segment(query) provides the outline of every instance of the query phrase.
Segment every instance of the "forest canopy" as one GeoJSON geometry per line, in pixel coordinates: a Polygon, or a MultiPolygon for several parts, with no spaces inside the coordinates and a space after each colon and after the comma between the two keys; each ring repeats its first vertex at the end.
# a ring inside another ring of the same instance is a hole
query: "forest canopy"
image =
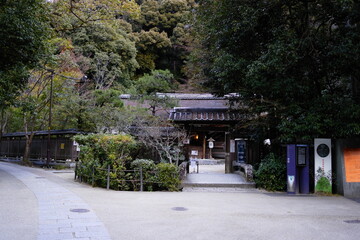
{"type": "Polygon", "coordinates": [[[344,0],[333,0],[329,1],[319,0],[310,1],[306,0],[256,1],[247,0],[231,1],[211,1],[201,0],[197,12],[196,28],[200,49],[193,53],[194,61],[201,70],[199,75],[207,86],[220,95],[232,92],[238,93],[240,97],[239,101],[245,101],[252,120],[241,124],[250,127],[254,133],[266,135],[270,138],[288,142],[309,140],[315,137],[331,137],[336,138],[360,135],[360,74],[359,70],[360,42],[360,6],[358,1],[344,0]]]}
{"type": "Polygon", "coordinates": [[[22,131],[30,132],[50,128],[57,129],[74,128],[85,131],[108,132],[124,129],[134,114],[143,114],[139,110],[129,109],[116,97],[123,93],[130,93],[155,102],[151,110],[153,115],[157,106],[167,105],[153,99],[154,91],[206,91],[221,95],[232,93],[246,106],[247,121],[239,122],[238,127],[243,128],[254,138],[270,138],[279,142],[291,142],[311,139],[315,137],[331,137],[335,138],[356,136],[360,135],[360,60],[360,6],[357,1],[347,0],[299,0],[254,1],[250,0],[229,1],[223,0],[60,0],[22,0],[16,1],[0,0],[0,72],[1,132],[22,131]],[[47,126],[51,110],[53,126],[47,126]]]}
{"type": "MultiPolygon", "coordinates": [[[[23,131],[30,132],[47,128],[50,108],[52,104],[52,129],[73,128],[88,131],[111,131],[119,120],[117,112],[125,110],[123,104],[116,104],[121,100],[113,98],[123,93],[143,94],[144,88],[139,85],[143,77],[150,76],[155,72],[164,71],[172,78],[167,89],[175,92],[180,82],[184,85],[186,77],[184,71],[185,61],[189,51],[190,19],[196,3],[192,0],[146,0],[142,1],[128,0],[55,0],[51,1],[39,0],[25,0],[13,1],[1,0],[0,5],[0,54],[0,72],[1,132],[23,131]],[[98,104],[101,97],[102,104],[98,104]],[[99,114],[104,118],[99,118],[99,114]]],[[[153,84],[164,84],[159,82],[154,78],[153,84]]]]}

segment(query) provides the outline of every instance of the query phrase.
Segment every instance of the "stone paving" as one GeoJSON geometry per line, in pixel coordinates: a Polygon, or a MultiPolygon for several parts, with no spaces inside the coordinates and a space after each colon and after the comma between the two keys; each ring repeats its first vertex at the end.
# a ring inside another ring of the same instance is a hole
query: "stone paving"
{"type": "Polygon", "coordinates": [[[0,163],[1,169],[13,175],[22,182],[33,192],[37,199],[38,203],[39,224],[37,240],[91,240],[110,240],[109,234],[103,223],[98,218],[91,208],[81,199],[73,193],[61,186],[33,173],[19,169],[20,168],[0,163]]]}
{"type": "Polygon", "coordinates": [[[245,181],[244,177],[239,174],[235,173],[231,174],[225,174],[225,164],[219,164],[217,165],[199,165],[199,173],[191,172],[188,174],[183,182],[183,191],[186,192],[252,192],[256,191],[254,183],[250,183],[245,181]]]}
{"type": "Polygon", "coordinates": [[[0,240],[79,239],[90,240],[94,239],[131,240],[182,240],[186,239],[207,240],[280,240],[299,239],[334,240],[360,240],[360,204],[341,196],[291,195],[284,193],[271,193],[254,190],[250,192],[174,192],[125,192],[94,188],[85,183],[74,182],[74,175],[69,171],[57,171],[45,169],[23,167],[18,165],[0,162],[0,240]],[[84,213],[73,213],[70,209],[89,209],[84,213]],[[41,202],[46,202],[47,206],[43,204],[44,209],[39,208],[41,202]]]}
{"type": "Polygon", "coordinates": [[[246,182],[243,177],[238,174],[221,174],[213,173],[214,174],[207,173],[201,173],[197,174],[195,173],[191,173],[187,175],[186,180],[185,182],[194,183],[235,183],[233,184],[240,183],[246,183],[246,182]]]}

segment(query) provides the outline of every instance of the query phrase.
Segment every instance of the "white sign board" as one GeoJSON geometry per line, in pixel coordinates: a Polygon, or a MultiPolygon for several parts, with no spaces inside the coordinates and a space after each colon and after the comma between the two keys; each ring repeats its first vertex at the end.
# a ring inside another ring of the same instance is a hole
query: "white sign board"
{"type": "Polygon", "coordinates": [[[235,140],[230,140],[230,153],[235,153],[235,140]]]}
{"type": "Polygon", "coordinates": [[[76,146],[76,151],[79,152],[80,150],[80,145],[75,141],[73,141],[73,145],[76,146]]]}
{"type": "Polygon", "coordinates": [[[213,148],[214,147],[214,143],[213,142],[209,142],[209,148],[213,148]]]}
{"type": "Polygon", "coordinates": [[[317,192],[321,191],[322,192],[326,192],[331,193],[332,177],[332,168],[331,166],[332,162],[331,139],[318,138],[314,140],[314,156],[315,162],[314,166],[315,176],[315,191],[317,192]]]}
{"type": "Polygon", "coordinates": [[[197,156],[198,155],[198,151],[196,150],[191,150],[191,155],[197,156]]]}

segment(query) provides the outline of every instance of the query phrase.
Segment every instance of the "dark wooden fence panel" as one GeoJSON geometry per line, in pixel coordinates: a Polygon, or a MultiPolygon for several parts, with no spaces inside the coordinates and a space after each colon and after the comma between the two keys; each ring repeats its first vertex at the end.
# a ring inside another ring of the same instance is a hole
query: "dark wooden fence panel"
{"type": "MultiPolygon", "coordinates": [[[[68,134],[66,135],[51,135],[50,142],[50,155],[51,159],[58,160],[68,160],[66,159],[75,160],[78,153],[76,150],[76,146],[74,146],[74,142],[71,138],[76,134],[68,134]]],[[[26,140],[24,136],[8,137],[4,136],[0,142],[0,156],[12,157],[19,158],[23,156],[25,150],[26,140]]],[[[45,135],[35,135],[31,144],[30,157],[32,159],[47,159],[47,153],[48,137],[45,135]]]]}

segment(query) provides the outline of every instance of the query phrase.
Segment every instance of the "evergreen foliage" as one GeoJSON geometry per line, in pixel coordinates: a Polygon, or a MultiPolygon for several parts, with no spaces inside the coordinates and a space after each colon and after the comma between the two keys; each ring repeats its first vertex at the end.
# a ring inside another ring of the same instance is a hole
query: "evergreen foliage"
{"type": "Polygon", "coordinates": [[[240,101],[247,103],[251,121],[247,124],[255,129],[261,129],[275,141],[306,141],[316,137],[348,137],[360,134],[359,76],[360,36],[360,10],[358,1],[321,0],[311,1],[299,1],[288,0],[280,1],[200,1],[197,21],[202,51],[197,57],[207,79],[206,84],[217,94],[235,92],[240,94],[240,101]]]}
{"type": "Polygon", "coordinates": [[[142,109],[125,108],[118,97],[121,93],[130,92],[143,95],[141,101],[148,102],[152,114],[163,108],[174,107],[176,103],[165,97],[160,99],[155,92],[175,91],[180,83],[189,83],[185,76],[203,81],[205,86],[217,94],[238,93],[238,101],[242,101],[247,121],[238,123],[240,127],[245,127],[255,138],[271,138],[272,146],[282,142],[309,141],[315,137],[329,137],[334,138],[358,136],[360,132],[360,11],[359,2],[351,0],[278,1],[172,0],[98,0],[60,1],[26,0],[12,1],[2,0],[0,4],[0,107],[1,113],[0,132],[23,131],[25,118],[30,130],[48,129],[49,110],[51,98],[53,128],[76,128],[80,130],[99,132],[129,132],[129,127],[140,119],[149,119],[142,109]],[[50,95],[50,82],[54,84],[50,95]],[[32,91],[39,93],[35,96],[32,91]]]}
{"type": "Polygon", "coordinates": [[[51,31],[48,19],[46,4],[41,0],[26,0],[12,1],[2,0],[0,3],[0,87],[0,96],[1,108],[13,101],[16,94],[26,83],[26,79],[29,75],[28,70],[34,67],[45,57],[48,50],[48,46],[47,41],[51,35],[51,31]]]}
{"type": "Polygon", "coordinates": [[[103,187],[107,187],[107,170],[110,165],[110,188],[112,189],[125,191],[129,190],[140,191],[140,175],[139,168],[142,168],[144,186],[144,190],[149,191],[157,191],[161,190],[174,191],[179,191],[180,180],[178,167],[172,164],[166,163],[155,164],[152,160],[142,159],[136,159],[139,144],[129,135],[113,135],[91,134],[89,135],[78,135],[73,138],[80,144],[81,148],[79,159],[80,163],[77,174],[83,177],[83,180],[89,183],[94,183],[95,186],[103,187]]]}
{"type": "Polygon", "coordinates": [[[154,94],[158,92],[168,92],[172,90],[174,83],[174,77],[172,73],[171,74],[169,70],[154,70],[149,74],[144,74],[144,76],[140,78],[136,81],[135,86],[136,90],[139,94],[150,95],[154,94]]]}
{"type": "Polygon", "coordinates": [[[116,82],[129,88],[131,79],[135,71],[138,67],[138,64],[135,58],[136,54],[135,44],[132,40],[129,34],[117,26],[96,23],[80,29],[71,35],[72,41],[75,47],[74,51],[78,61],[79,66],[83,66],[80,70],[89,78],[93,80],[96,89],[102,89],[112,87],[114,82],[116,82]]]}
{"type": "Polygon", "coordinates": [[[266,158],[262,160],[258,168],[254,173],[254,180],[257,186],[266,190],[271,191],[284,191],[286,188],[286,164],[279,158],[272,153],[270,153],[266,158]]]}

